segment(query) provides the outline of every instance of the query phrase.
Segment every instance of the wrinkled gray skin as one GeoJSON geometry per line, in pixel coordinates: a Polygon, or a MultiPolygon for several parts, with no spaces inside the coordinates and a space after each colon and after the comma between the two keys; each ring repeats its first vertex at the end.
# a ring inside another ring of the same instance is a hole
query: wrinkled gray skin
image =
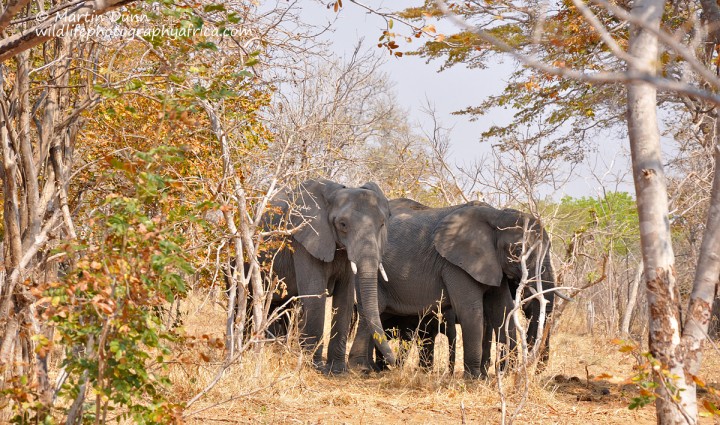
{"type": "MultiPolygon", "coordinates": [[[[381,257],[387,242],[386,223],[390,214],[388,201],[379,187],[371,181],[359,188],[349,188],[328,180],[309,180],[293,190],[282,192],[272,200],[271,205],[280,209],[266,213],[265,226],[274,228],[283,222],[288,223],[288,230],[296,229],[290,240],[289,247],[278,252],[272,269],[287,286],[287,298],[295,296],[312,296],[300,299],[302,313],[300,322],[301,342],[304,348],[313,352],[313,362],[316,367],[328,373],[340,373],[346,370],[346,345],[353,313],[355,283],[366,302],[362,314],[368,328],[378,332],[382,331],[377,302],[377,278],[381,257]],[[335,311],[331,327],[327,363],[323,367],[321,342],[324,330],[325,291],[332,297],[332,304],[335,311]],[[351,261],[357,265],[357,275],[352,272],[351,261]]],[[[391,363],[396,362],[387,341],[378,340],[375,345],[391,363]]],[[[272,304],[279,305],[284,301],[276,294],[272,304]]]]}
{"type": "MultiPolygon", "coordinates": [[[[398,199],[390,201],[391,219],[388,224],[388,248],[382,260],[390,282],[378,281],[378,298],[380,314],[411,315],[435,309],[439,303],[444,311],[452,308],[462,329],[465,373],[472,377],[486,377],[490,352],[486,347],[483,357],[483,345],[488,346],[489,329],[499,327],[512,307],[512,300],[521,276],[520,263],[511,257],[520,253],[520,244],[523,239],[523,221],[526,215],[515,210],[499,210],[482,203],[476,202],[445,208],[430,208],[409,199],[398,199]]],[[[350,354],[350,365],[371,369],[367,346],[373,338],[373,330],[360,326],[350,354]]],[[[549,256],[542,258],[541,276],[544,290],[555,286],[555,279],[549,256]]],[[[529,302],[524,310],[531,322],[529,335],[537,328],[540,302],[529,302]]],[[[534,235],[543,237],[545,246],[549,248],[549,238],[531,218],[530,225],[534,235]]],[[[546,295],[548,317],[552,311],[554,297],[552,293],[546,295]]],[[[528,262],[531,279],[535,274],[535,257],[531,256],[528,262]]]]}

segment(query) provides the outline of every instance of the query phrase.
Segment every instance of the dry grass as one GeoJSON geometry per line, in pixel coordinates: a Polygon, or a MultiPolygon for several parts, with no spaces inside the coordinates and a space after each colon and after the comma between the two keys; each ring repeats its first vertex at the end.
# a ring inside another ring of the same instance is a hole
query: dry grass
{"type": "MultiPolygon", "coordinates": [[[[500,423],[500,402],[494,377],[487,381],[469,381],[462,378],[462,358],[459,352],[458,369],[453,377],[443,372],[444,364],[432,373],[425,373],[413,367],[377,374],[365,375],[354,372],[338,377],[326,377],[299,363],[300,351],[273,344],[260,356],[249,352],[240,365],[232,367],[216,387],[189,409],[188,413],[200,411],[188,417],[187,422],[191,424],[261,423],[276,424],[404,423],[409,424],[464,423],[500,423]]],[[[608,338],[573,335],[567,332],[554,336],[551,360],[547,368],[533,380],[530,387],[529,398],[516,423],[602,424],[655,423],[654,410],[651,406],[632,412],[627,407],[636,392],[631,386],[622,385],[622,378],[630,377],[634,360],[620,353],[608,338]],[[618,377],[598,382],[591,377],[604,373],[618,377]]],[[[201,390],[214,377],[223,351],[206,344],[198,344],[184,351],[181,363],[172,365],[173,395],[177,401],[185,401],[201,390]]],[[[188,335],[199,337],[222,338],[224,312],[220,306],[207,304],[200,311],[196,311],[201,300],[192,300],[187,304],[189,313],[185,325],[188,335]]],[[[702,376],[709,382],[720,382],[720,354],[708,349],[702,376]]],[[[514,410],[520,394],[514,391],[512,382],[506,382],[509,392],[509,409],[514,410]]]]}

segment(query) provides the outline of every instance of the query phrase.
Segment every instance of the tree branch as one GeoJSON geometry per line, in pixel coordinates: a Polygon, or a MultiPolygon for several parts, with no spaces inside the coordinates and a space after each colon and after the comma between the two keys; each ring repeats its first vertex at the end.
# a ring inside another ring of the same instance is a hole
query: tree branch
{"type": "Polygon", "coordinates": [[[100,15],[136,1],[137,0],[88,0],[79,5],[70,12],[60,18],[56,16],[49,17],[37,25],[17,34],[0,41],[0,62],[10,58],[37,45],[50,40],[59,34],[68,34],[72,28],[91,19],[92,17],[100,15]]]}

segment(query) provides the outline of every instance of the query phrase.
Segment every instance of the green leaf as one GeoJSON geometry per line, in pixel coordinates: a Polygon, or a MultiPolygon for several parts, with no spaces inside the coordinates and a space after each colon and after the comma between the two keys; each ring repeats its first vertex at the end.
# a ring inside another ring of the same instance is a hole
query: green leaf
{"type": "Polygon", "coordinates": [[[239,23],[242,17],[235,12],[230,12],[227,16],[227,20],[232,23],[239,23]]]}
{"type": "Polygon", "coordinates": [[[144,86],[144,82],[138,79],[133,79],[127,83],[125,87],[126,91],[133,91],[138,89],[144,86]]]}
{"type": "Polygon", "coordinates": [[[109,87],[105,87],[101,85],[97,84],[93,86],[94,91],[101,95],[102,96],[108,99],[112,99],[116,98],[120,95],[119,91],[113,88],[109,87]]]}
{"type": "Polygon", "coordinates": [[[200,42],[195,46],[201,49],[207,49],[215,51],[218,51],[218,48],[216,44],[212,42],[200,42]]]}
{"type": "Polygon", "coordinates": [[[171,74],[170,73],[169,78],[172,82],[177,83],[179,84],[184,82],[185,80],[185,78],[179,75],[175,74],[171,74]]]}
{"type": "Polygon", "coordinates": [[[203,9],[204,9],[205,12],[226,11],[226,9],[223,4],[211,4],[209,5],[205,5],[203,9]]]}

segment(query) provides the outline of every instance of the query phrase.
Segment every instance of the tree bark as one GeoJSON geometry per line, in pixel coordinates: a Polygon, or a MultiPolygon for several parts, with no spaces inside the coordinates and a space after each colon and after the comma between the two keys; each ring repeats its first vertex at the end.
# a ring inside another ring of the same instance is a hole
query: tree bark
{"type": "MultiPolygon", "coordinates": [[[[633,172],[639,217],[641,246],[644,264],[649,310],[649,351],[676,379],[670,383],[661,371],[655,371],[655,381],[658,386],[656,403],[657,421],[663,424],[695,423],[697,419],[697,408],[694,388],[685,373],[682,358],[677,351],[680,343],[680,304],[679,293],[675,278],[674,258],[668,214],[668,202],[666,181],[663,167],[657,117],[657,89],[653,85],[632,82],[628,87],[628,100],[627,113],[633,172]],[[672,392],[668,384],[676,389],[672,392]]],[[[633,4],[631,14],[644,25],[631,25],[629,52],[634,59],[628,62],[628,71],[656,74],[658,61],[658,39],[654,31],[658,31],[665,4],[665,0],[639,0],[633,4]]]]}
{"type": "Polygon", "coordinates": [[[630,327],[632,316],[637,300],[639,285],[642,278],[644,264],[642,260],[637,264],[635,275],[630,287],[630,291],[628,297],[628,302],[623,315],[621,326],[621,335],[630,335],[630,327]]]}
{"type": "Polygon", "coordinates": [[[689,386],[688,391],[695,395],[695,383],[691,376],[698,374],[702,358],[702,343],[706,338],[712,315],[712,307],[718,285],[720,274],[720,166],[720,144],[716,140],[715,153],[715,168],[706,228],[702,242],[686,319],[682,335],[682,342],[679,351],[684,357],[684,364],[689,386]]]}
{"type": "Polygon", "coordinates": [[[0,16],[0,32],[4,31],[10,24],[13,17],[17,15],[26,5],[30,3],[30,0],[9,0],[6,4],[5,8],[0,16]]]}

